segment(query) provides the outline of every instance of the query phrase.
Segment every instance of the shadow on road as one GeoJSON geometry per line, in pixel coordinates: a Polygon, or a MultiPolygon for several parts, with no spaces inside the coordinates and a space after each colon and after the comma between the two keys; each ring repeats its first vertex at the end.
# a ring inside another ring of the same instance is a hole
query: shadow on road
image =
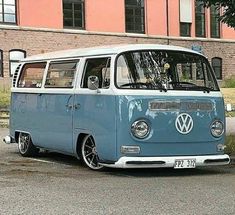
{"type": "MultiPolygon", "coordinates": [[[[195,176],[225,174],[234,174],[231,169],[235,168],[235,164],[230,164],[232,165],[225,166],[203,167],[198,168],[194,169],[180,169],[176,170],[172,168],[158,168],[136,169],[125,169],[105,168],[104,170],[96,172],[97,176],[106,175],[120,177],[142,177],[140,178],[147,177],[186,177],[195,176]]],[[[74,171],[84,170],[85,169],[82,164],[77,158],[53,152],[42,152],[34,159],[38,159],[55,163],[58,165],[60,164],[69,166],[69,167],[74,169],[74,171]]],[[[96,171],[88,170],[94,173],[96,171]]],[[[13,152],[11,153],[18,154],[17,152],[13,152]]]]}
{"type": "Polygon", "coordinates": [[[159,168],[139,169],[108,169],[104,171],[105,173],[110,175],[124,177],[124,176],[129,177],[142,177],[140,178],[147,177],[183,177],[198,176],[207,175],[228,174],[233,174],[230,170],[230,166],[226,166],[228,167],[207,167],[192,169],[181,169],[176,170],[172,168],[159,168]]]}

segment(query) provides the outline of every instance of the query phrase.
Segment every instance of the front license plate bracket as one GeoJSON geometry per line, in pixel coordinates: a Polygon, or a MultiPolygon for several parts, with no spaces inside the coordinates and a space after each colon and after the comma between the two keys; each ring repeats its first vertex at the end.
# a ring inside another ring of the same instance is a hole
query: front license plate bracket
{"type": "Polygon", "coordinates": [[[196,159],[176,159],[174,164],[174,168],[177,169],[193,168],[197,167],[196,166],[196,159]]]}

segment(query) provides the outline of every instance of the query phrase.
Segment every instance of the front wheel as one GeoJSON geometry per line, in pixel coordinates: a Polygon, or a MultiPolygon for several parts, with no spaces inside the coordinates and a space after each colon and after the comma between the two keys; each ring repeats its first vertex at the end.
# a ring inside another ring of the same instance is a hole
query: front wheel
{"type": "Polygon", "coordinates": [[[27,157],[34,156],[39,152],[39,149],[38,149],[34,146],[32,142],[31,137],[29,134],[25,133],[20,133],[19,135],[18,144],[19,152],[23,157],[27,157]]]}
{"type": "Polygon", "coordinates": [[[98,155],[96,149],[95,141],[94,140],[91,135],[87,135],[83,140],[81,146],[81,157],[84,164],[88,167],[93,170],[99,170],[103,168],[105,168],[99,164],[98,161],[99,160],[98,155]]]}

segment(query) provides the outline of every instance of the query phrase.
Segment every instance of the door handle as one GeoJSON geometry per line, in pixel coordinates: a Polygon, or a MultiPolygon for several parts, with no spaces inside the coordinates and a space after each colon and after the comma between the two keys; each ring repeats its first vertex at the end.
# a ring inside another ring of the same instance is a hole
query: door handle
{"type": "Polygon", "coordinates": [[[74,109],[79,109],[80,108],[80,104],[75,104],[74,107],[74,109]]]}
{"type": "Polygon", "coordinates": [[[72,95],[70,95],[67,101],[66,107],[67,109],[67,111],[73,108],[73,106],[70,102],[70,101],[72,97],[72,95]],[[69,103],[70,103],[70,104],[69,105],[69,103]]]}
{"type": "Polygon", "coordinates": [[[66,105],[67,109],[72,109],[73,107],[73,105],[70,105],[68,104],[66,105]]]}
{"type": "Polygon", "coordinates": [[[67,109],[72,109],[74,106],[74,109],[79,109],[80,108],[80,104],[78,104],[72,105],[68,104],[66,105],[67,109]]]}

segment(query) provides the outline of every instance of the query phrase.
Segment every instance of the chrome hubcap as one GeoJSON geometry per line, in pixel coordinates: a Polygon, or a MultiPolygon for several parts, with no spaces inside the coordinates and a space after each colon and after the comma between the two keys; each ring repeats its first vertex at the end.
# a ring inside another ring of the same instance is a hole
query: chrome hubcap
{"type": "Polygon", "coordinates": [[[84,140],[82,147],[82,153],[83,159],[87,166],[92,169],[100,169],[104,166],[99,165],[98,160],[99,160],[98,155],[97,153],[95,144],[91,136],[87,136],[84,140]]]}
{"type": "Polygon", "coordinates": [[[30,142],[30,136],[28,134],[24,134],[20,133],[19,138],[19,151],[23,154],[26,152],[29,146],[30,142]]]}

